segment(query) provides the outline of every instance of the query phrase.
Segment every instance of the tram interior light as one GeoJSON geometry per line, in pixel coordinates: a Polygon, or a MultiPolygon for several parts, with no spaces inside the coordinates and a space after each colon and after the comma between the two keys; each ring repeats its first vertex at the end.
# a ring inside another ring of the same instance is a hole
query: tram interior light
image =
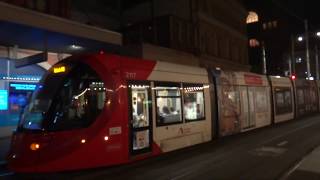
{"type": "Polygon", "coordinates": [[[83,49],[83,47],[79,45],[73,44],[69,47],[74,50],[78,50],[83,49]]]}

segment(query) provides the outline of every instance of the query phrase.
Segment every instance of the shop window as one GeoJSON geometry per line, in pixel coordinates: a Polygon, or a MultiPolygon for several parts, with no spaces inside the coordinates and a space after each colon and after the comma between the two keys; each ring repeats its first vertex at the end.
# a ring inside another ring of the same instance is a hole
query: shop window
{"type": "Polygon", "coordinates": [[[155,86],[156,103],[157,111],[157,125],[161,126],[162,125],[181,123],[182,121],[181,101],[180,84],[176,83],[156,83],[155,86]]]}
{"type": "Polygon", "coordinates": [[[204,120],[205,118],[205,111],[204,96],[203,85],[198,85],[184,84],[183,88],[184,90],[184,117],[186,121],[204,120]]]}
{"type": "Polygon", "coordinates": [[[276,115],[286,114],[287,113],[291,113],[292,111],[292,97],[291,90],[290,88],[280,87],[276,88],[275,89],[275,99],[276,111],[276,115]]]}

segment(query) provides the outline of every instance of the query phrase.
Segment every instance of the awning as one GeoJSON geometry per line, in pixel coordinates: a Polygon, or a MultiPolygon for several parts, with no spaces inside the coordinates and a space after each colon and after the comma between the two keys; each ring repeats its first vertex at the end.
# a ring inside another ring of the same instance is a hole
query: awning
{"type": "Polygon", "coordinates": [[[65,19],[41,13],[0,2],[0,45],[7,46],[12,46],[16,45],[20,48],[39,50],[42,51],[46,49],[51,52],[74,54],[80,52],[96,52],[102,50],[110,52],[116,52],[121,49],[122,41],[122,35],[119,33],[91,26],[79,23],[65,19]]]}

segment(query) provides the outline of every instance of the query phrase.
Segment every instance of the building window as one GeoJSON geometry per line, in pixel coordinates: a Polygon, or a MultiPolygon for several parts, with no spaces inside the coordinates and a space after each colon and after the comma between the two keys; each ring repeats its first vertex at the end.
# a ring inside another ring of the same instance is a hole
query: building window
{"type": "Polygon", "coordinates": [[[182,123],[181,99],[180,87],[180,83],[156,83],[155,86],[156,101],[157,111],[157,124],[158,126],[171,124],[182,123]]]}
{"type": "Polygon", "coordinates": [[[278,24],[278,22],[277,21],[273,21],[272,24],[273,24],[273,28],[277,28],[278,24]]]}
{"type": "Polygon", "coordinates": [[[205,118],[205,113],[204,96],[203,85],[196,85],[188,84],[184,84],[184,117],[186,121],[204,120],[205,118]]]}
{"type": "Polygon", "coordinates": [[[249,46],[252,47],[258,47],[260,44],[258,40],[256,39],[250,39],[249,42],[249,46]]]}
{"type": "Polygon", "coordinates": [[[265,23],[263,23],[263,30],[266,30],[267,28],[267,24],[265,23]]]}
{"type": "Polygon", "coordinates": [[[256,12],[250,11],[247,17],[246,22],[247,24],[254,23],[259,21],[259,18],[256,12]]]}

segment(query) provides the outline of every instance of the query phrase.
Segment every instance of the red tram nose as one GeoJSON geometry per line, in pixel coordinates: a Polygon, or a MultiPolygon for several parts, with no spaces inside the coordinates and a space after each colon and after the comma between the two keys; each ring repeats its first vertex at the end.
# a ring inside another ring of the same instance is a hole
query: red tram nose
{"type": "Polygon", "coordinates": [[[41,152],[41,148],[47,144],[42,140],[40,139],[39,138],[37,134],[26,134],[20,133],[22,134],[14,134],[11,141],[11,145],[9,153],[7,158],[9,167],[9,169],[14,171],[17,172],[33,172],[38,170],[36,168],[39,164],[39,157],[41,152]]]}

